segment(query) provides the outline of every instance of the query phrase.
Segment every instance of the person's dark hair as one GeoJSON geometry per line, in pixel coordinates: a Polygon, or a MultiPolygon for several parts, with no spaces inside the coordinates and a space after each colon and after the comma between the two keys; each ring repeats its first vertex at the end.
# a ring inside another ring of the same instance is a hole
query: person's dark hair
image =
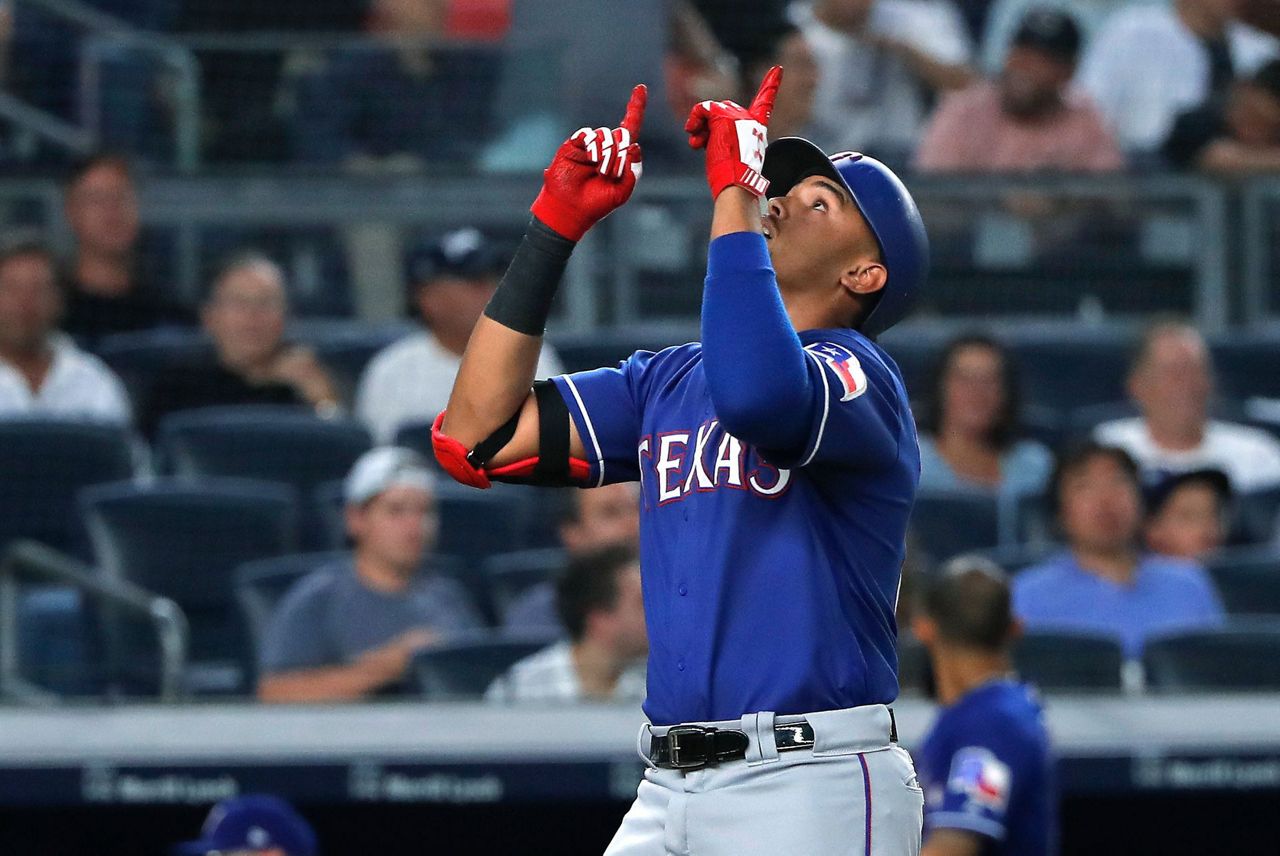
{"type": "Polygon", "coordinates": [[[1253,76],[1252,81],[1255,85],[1264,90],[1274,99],[1280,100],[1280,58],[1264,64],[1253,76]]]}
{"type": "Polygon", "coordinates": [[[1060,496],[1062,484],[1066,478],[1098,457],[1110,458],[1120,467],[1131,480],[1141,496],[1141,480],[1140,469],[1132,456],[1122,448],[1108,445],[1089,439],[1070,447],[1059,456],[1050,480],[1047,495],[1048,506],[1053,516],[1057,517],[1060,510],[1060,496]]]}
{"type": "Polygon", "coordinates": [[[919,598],[918,610],[937,624],[939,634],[944,640],[964,647],[994,652],[1002,651],[1009,643],[1015,623],[1012,611],[1010,590],[1006,574],[993,563],[981,557],[961,556],[948,562],[924,587],[919,598]]]}
{"type": "Polygon", "coordinates": [[[616,604],[619,591],[618,578],[621,572],[638,561],[638,554],[631,545],[617,544],[586,552],[570,559],[569,564],[556,582],[557,607],[559,615],[571,639],[575,641],[582,639],[588,618],[593,611],[612,608],[616,604]]]}
{"type": "Polygon", "coordinates": [[[256,249],[248,248],[234,251],[221,260],[215,269],[213,275],[209,277],[202,291],[200,302],[203,306],[213,300],[219,285],[228,274],[243,268],[260,265],[268,267],[275,271],[287,288],[287,279],[283,268],[266,253],[256,249]]]}
{"type": "Polygon", "coordinates": [[[1019,373],[1012,355],[999,341],[988,335],[980,333],[969,333],[958,336],[947,343],[936,360],[931,374],[932,382],[923,410],[922,426],[927,433],[937,436],[945,419],[945,381],[954,360],[963,349],[974,347],[990,350],[999,357],[1001,366],[1001,383],[1004,389],[1004,400],[990,428],[986,439],[994,448],[1004,451],[1019,437],[1021,401],[1019,373]]]}
{"type": "Polygon", "coordinates": [[[107,166],[118,169],[124,173],[132,182],[135,178],[135,173],[130,160],[127,155],[119,152],[109,151],[102,151],[93,153],[78,159],[73,162],[64,176],[63,185],[64,191],[70,190],[76,184],[88,173],[102,166],[107,166]]]}
{"type": "Polygon", "coordinates": [[[0,268],[15,258],[30,256],[39,256],[45,259],[51,266],[55,264],[55,256],[52,250],[38,232],[25,230],[10,233],[0,236],[0,268]]]}

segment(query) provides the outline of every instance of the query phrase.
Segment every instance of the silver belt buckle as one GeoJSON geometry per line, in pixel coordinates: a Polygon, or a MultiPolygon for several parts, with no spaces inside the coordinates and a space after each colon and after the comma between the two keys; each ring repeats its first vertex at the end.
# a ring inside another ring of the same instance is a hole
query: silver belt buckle
{"type": "Polygon", "coordinates": [[[707,759],[700,760],[682,761],[680,757],[681,748],[680,744],[682,736],[695,737],[704,739],[716,730],[695,726],[686,726],[682,725],[669,728],[666,735],[668,742],[670,767],[680,770],[695,770],[707,766],[707,759]]]}

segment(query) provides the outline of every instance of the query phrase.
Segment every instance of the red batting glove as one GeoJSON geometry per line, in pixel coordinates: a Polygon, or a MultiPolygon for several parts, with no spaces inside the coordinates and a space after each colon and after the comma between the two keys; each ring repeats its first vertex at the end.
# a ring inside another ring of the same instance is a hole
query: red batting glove
{"type": "Polygon", "coordinates": [[[693,108],[685,126],[690,146],[695,149],[705,148],[707,176],[714,200],[726,186],[734,185],[744,188],[758,197],[765,195],[769,182],[760,175],[767,142],[767,126],[782,75],[782,67],[774,66],[766,74],[759,90],[747,109],[731,101],[703,101],[693,108]]]}
{"type": "Polygon", "coordinates": [[[531,209],[535,217],[565,238],[578,241],[589,228],[628,200],[641,173],[641,150],[637,140],[643,120],[648,91],[642,83],[634,88],[620,128],[581,128],[562,144],[544,175],[544,184],[531,209]]]}

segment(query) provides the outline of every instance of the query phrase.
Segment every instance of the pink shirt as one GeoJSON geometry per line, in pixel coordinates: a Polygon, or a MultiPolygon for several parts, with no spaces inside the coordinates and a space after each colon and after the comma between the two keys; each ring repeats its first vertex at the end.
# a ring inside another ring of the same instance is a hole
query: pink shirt
{"type": "Polygon", "coordinates": [[[998,85],[987,80],[950,95],[941,102],[925,132],[915,157],[915,168],[925,172],[968,172],[989,173],[1052,170],[1071,172],[1101,172],[1123,169],[1124,158],[1098,112],[1084,96],[1071,95],[1064,109],[1049,117],[1029,123],[1015,119],[1002,110],[998,85]]]}

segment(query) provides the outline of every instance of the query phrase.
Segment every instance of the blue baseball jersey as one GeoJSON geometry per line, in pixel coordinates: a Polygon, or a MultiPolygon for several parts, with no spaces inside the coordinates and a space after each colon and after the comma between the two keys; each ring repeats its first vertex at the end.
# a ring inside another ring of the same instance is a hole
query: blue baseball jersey
{"type": "Polygon", "coordinates": [[[919,448],[899,369],[877,345],[852,329],[824,329],[799,333],[816,396],[803,449],[758,450],[723,430],[713,409],[700,344],[688,344],[653,353],[640,351],[618,366],[555,378],[588,453],[592,485],[635,480],[641,484],[641,566],[649,642],[647,716],[655,724],[734,719],[751,712],[802,713],[893,701],[898,692],[895,612],[907,525],[919,477],[919,448]]]}
{"type": "Polygon", "coordinates": [[[984,838],[984,853],[1023,856],[1045,856],[1056,852],[1057,828],[1057,797],[1051,752],[1040,703],[1032,687],[1009,680],[996,680],[975,688],[940,714],[917,756],[918,775],[925,793],[925,841],[932,829],[962,829],[984,838]]]}

